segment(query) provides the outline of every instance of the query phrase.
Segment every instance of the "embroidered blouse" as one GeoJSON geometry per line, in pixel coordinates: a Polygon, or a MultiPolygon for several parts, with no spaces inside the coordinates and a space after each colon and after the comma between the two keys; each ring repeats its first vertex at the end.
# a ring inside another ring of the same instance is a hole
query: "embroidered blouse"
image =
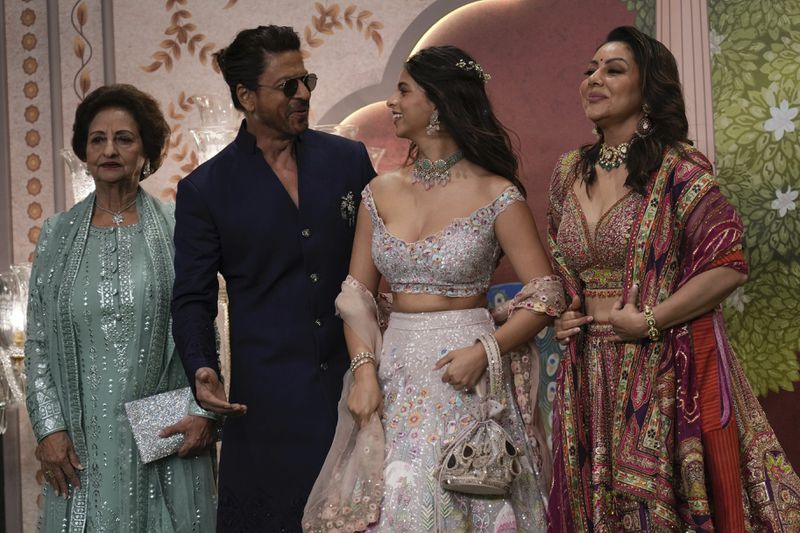
{"type": "Polygon", "coordinates": [[[557,232],[557,242],[566,262],[572,271],[577,272],[584,285],[584,295],[588,297],[619,297],[622,293],[626,254],[634,220],[643,200],[642,196],[632,190],[621,198],[605,212],[595,224],[589,224],[570,183],[569,192],[565,195],[562,220],[557,232]]]}
{"type": "Polygon", "coordinates": [[[423,239],[410,243],[403,241],[389,232],[378,212],[369,185],[362,191],[362,198],[372,220],[373,232],[371,249],[374,263],[389,284],[392,292],[436,294],[451,297],[467,297],[487,292],[491,276],[497,265],[501,250],[494,231],[494,223],[498,215],[514,202],[526,200],[515,186],[509,186],[489,204],[474,211],[466,217],[456,218],[441,230],[423,239]]]}

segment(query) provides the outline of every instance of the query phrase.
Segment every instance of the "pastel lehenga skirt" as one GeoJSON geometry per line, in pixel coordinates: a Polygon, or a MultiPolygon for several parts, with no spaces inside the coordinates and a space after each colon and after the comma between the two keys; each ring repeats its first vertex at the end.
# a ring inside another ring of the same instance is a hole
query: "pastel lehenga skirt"
{"type": "Polygon", "coordinates": [[[444,491],[435,477],[441,452],[460,430],[472,421],[480,400],[475,393],[461,392],[441,381],[443,370],[433,371],[434,363],[450,351],[472,345],[480,334],[494,331],[494,324],[488,310],[479,309],[425,313],[392,313],[384,336],[379,375],[384,397],[383,423],[386,439],[384,491],[379,522],[368,531],[417,533],[433,531],[452,533],[461,532],[533,532],[546,531],[543,493],[532,468],[532,450],[525,440],[522,420],[513,400],[509,366],[507,360],[504,371],[507,407],[500,416],[500,421],[526,453],[523,472],[515,481],[509,496],[483,497],[444,491]]]}

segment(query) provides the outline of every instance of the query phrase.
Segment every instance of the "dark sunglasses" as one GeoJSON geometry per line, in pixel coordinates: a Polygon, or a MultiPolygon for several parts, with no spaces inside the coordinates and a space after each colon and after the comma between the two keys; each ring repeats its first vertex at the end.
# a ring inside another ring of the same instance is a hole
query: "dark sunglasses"
{"type": "Polygon", "coordinates": [[[276,90],[282,91],[287,98],[292,98],[296,93],[301,80],[310,93],[313,91],[317,84],[318,78],[313,72],[301,77],[288,79],[275,86],[265,85],[258,84],[257,87],[265,87],[276,90]]]}

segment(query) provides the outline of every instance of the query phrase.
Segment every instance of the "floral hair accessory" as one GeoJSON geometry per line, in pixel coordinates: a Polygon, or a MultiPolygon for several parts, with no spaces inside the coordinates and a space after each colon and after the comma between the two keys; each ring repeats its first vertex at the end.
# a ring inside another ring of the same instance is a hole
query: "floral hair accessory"
{"type": "Polygon", "coordinates": [[[485,83],[491,79],[491,75],[485,72],[479,63],[471,60],[466,62],[464,59],[460,59],[455,66],[463,70],[468,71],[473,70],[477,73],[481,80],[485,83]]]}

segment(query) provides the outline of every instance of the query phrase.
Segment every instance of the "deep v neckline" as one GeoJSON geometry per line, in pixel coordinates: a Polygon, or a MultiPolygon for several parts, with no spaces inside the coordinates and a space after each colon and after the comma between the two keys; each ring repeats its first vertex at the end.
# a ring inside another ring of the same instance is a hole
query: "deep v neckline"
{"type": "Polygon", "coordinates": [[[589,223],[578,197],[574,189],[574,182],[570,186],[570,192],[574,201],[581,220],[582,225],[587,241],[593,249],[595,249],[597,233],[601,226],[609,217],[630,195],[634,193],[634,189],[629,189],[625,194],[614,202],[606,211],[602,213],[597,222],[593,223],[594,231],[589,231],[592,225],[589,223]]]}
{"type": "Polygon", "coordinates": [[[505,194],[515,186],[511,185],[506,188],[490,202],[477,208],[467,215],[455,218],[439,230],[415,241],[406,241],[398,237],[391,231],[387,227],[384,221],[380,215],[370,187],[367,188],[375,217],[380,223],[383,231],[386,235],[408,247],[410,247],[440,238],[446,231],[459,223],[472,219],[479,212],[492,206],[505,194]]]}

